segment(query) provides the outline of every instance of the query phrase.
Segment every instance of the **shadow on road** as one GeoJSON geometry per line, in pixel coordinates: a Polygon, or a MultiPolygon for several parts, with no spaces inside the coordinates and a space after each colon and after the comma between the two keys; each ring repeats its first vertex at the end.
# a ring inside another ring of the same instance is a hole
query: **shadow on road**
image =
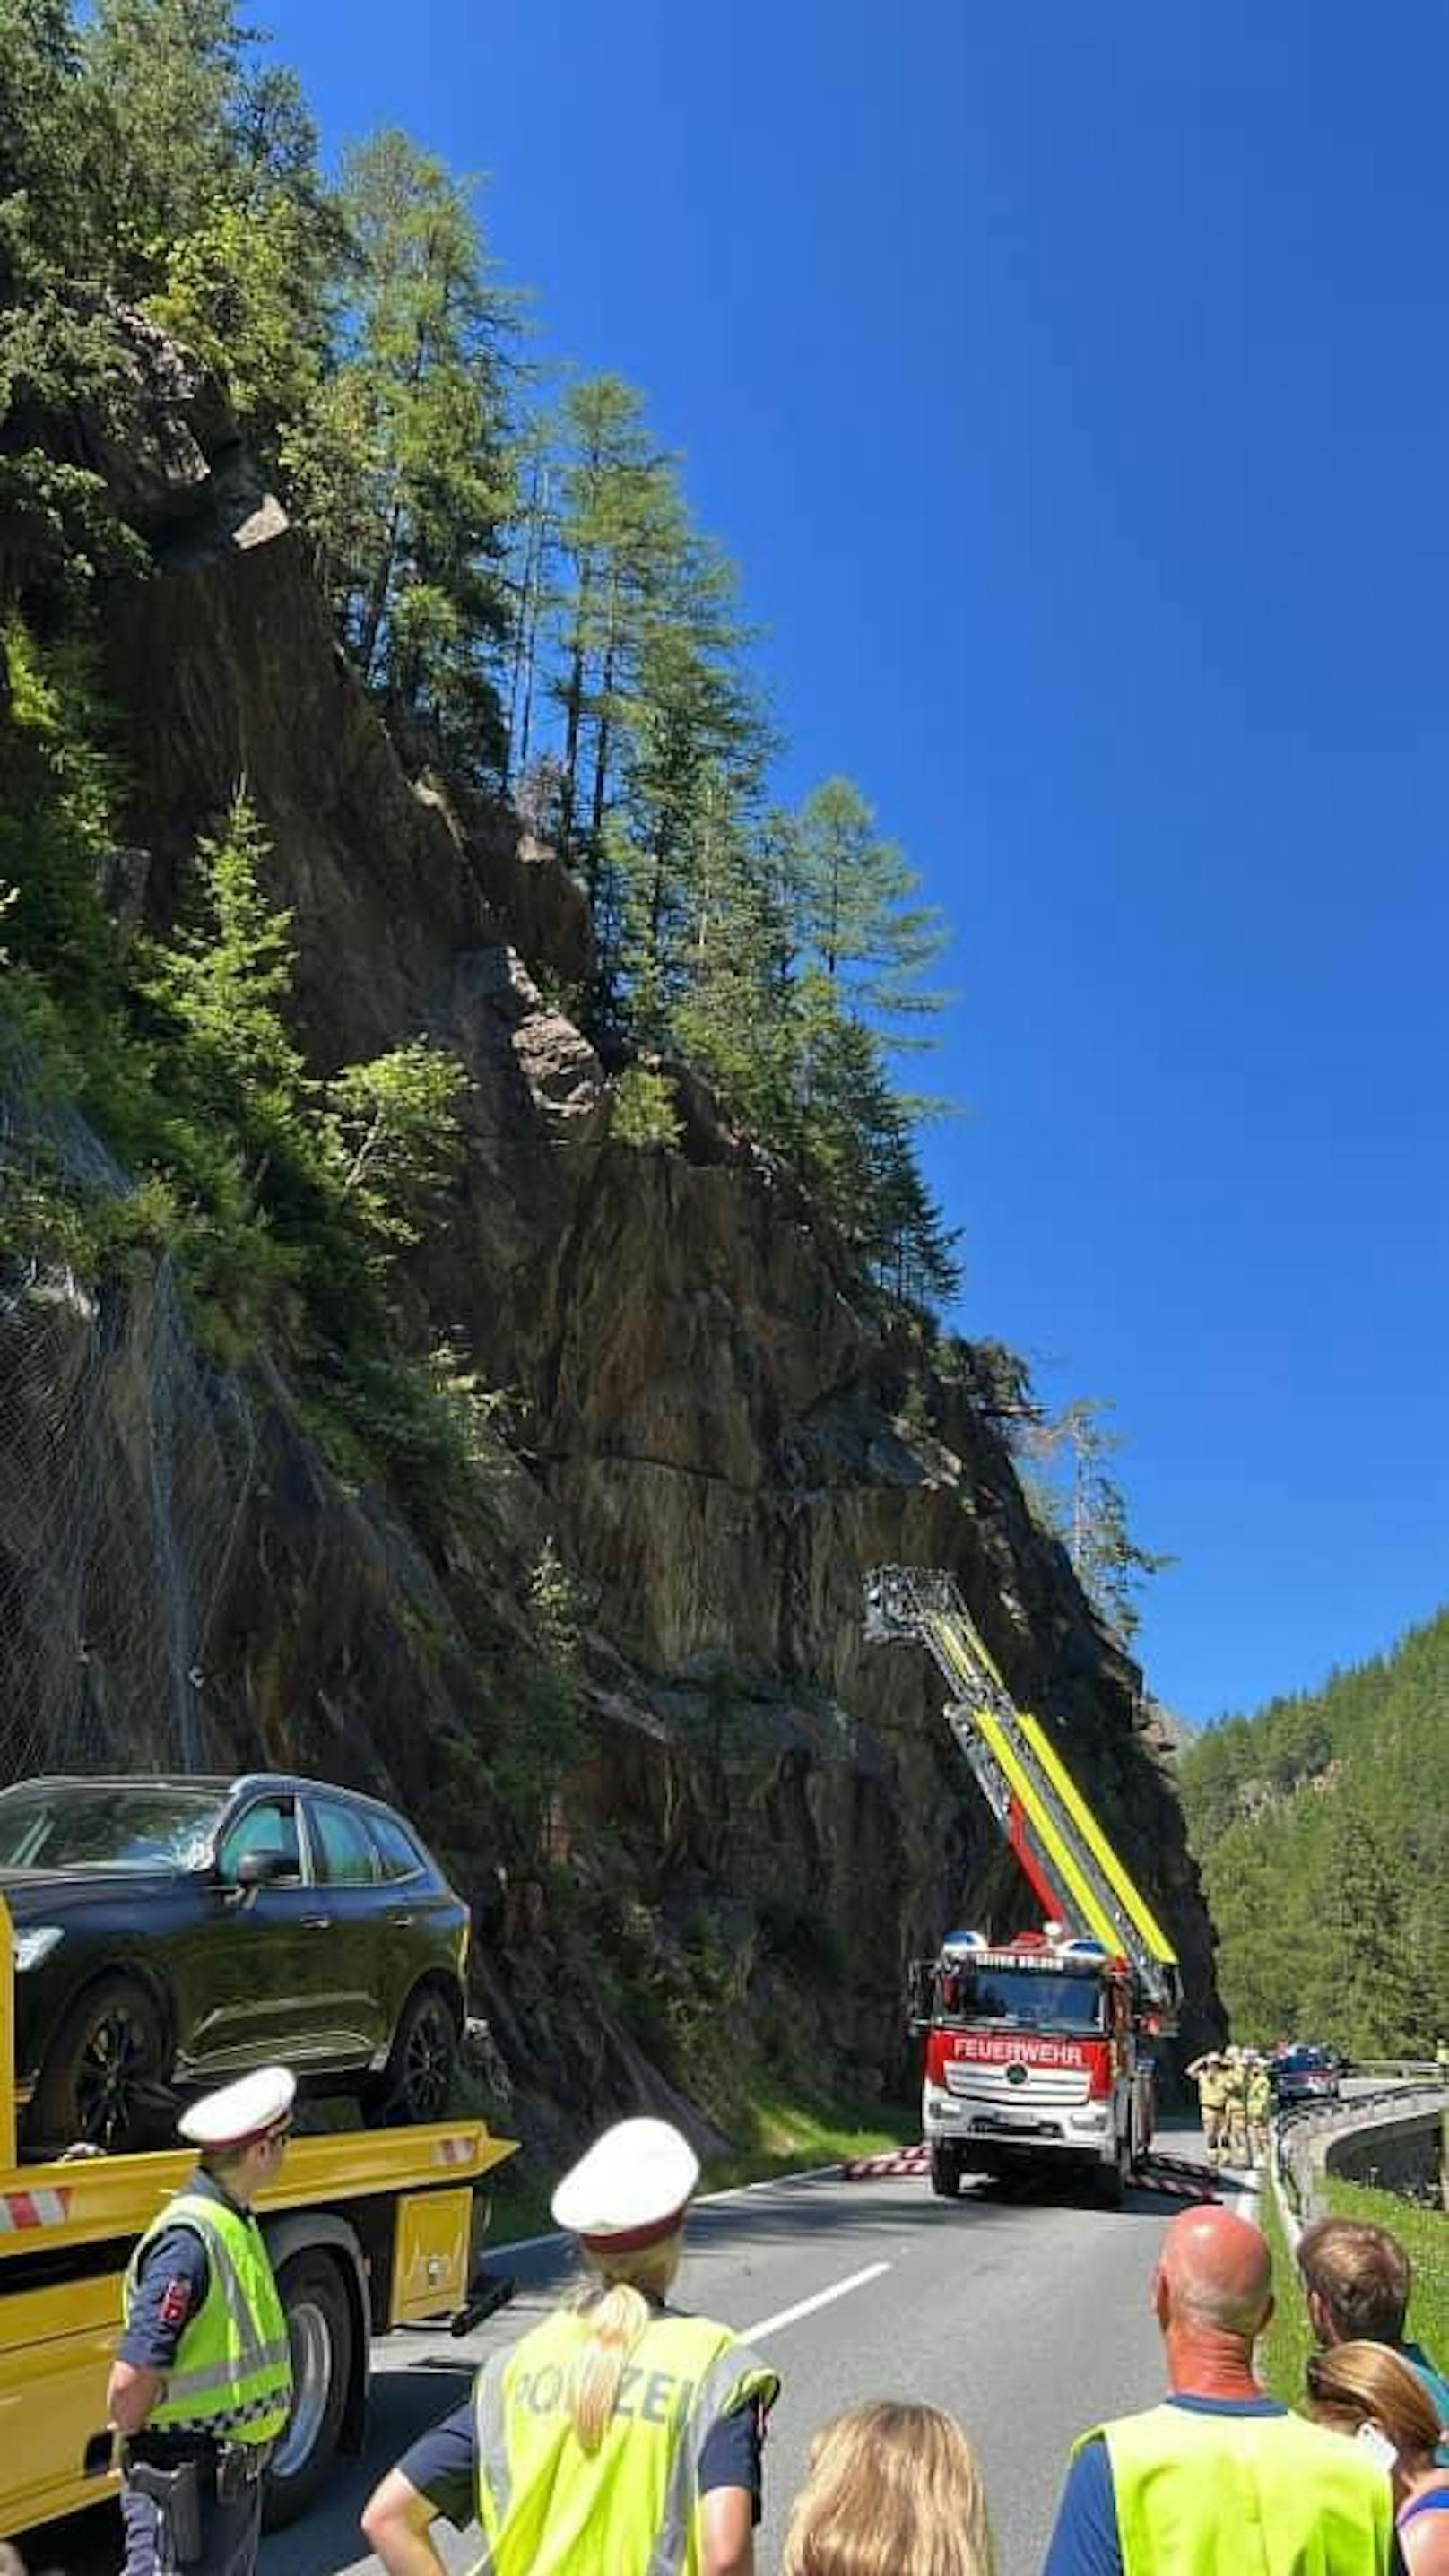
{"type": "MultiPolygon", "coordinates": [[[[763,2254],[818,2246],[829,2256],[837,2237],[857,2248],[947,2231],[976,2236],[987,2261],[989,2241],[1041,2226],[1045,2212],[1091,2210],[1092,2189],[1038,2176],[968,2183],[956,2201],[938,2199],[925,2176],[833,2184],[820,2176],[778,2182],[695,2208],[690,2241],[699,2255],[751,2247],[763,2254]]],[[[530,2328],[575,2273],[569,2246],[550,2244],[507,2258],[520,2283],[518,2300],[466,2343],[441,2351],[409,2351],[406,2338],[380,2349],[374,2380],[365,2458],[340,2462],[323,2500],[300,2524],[266,2539],[260,2576],[336,2576],[366,2556],[358,2518],[374,2483],[422,2433],[464,2400],[481,2358],[530,2328]]],[[[15,2538],[32,2576],[115,2576],[123,2557],[118,2509],[112,2500],[70,2519],[15,2538]]],[[[1144,2219],[1159,2229],[1181,2199],[1134,2185],[1119,2210],[1098,2212],[1102,2226],[1144,2219]]],[[[476,2558],[476,2540],[444,2544],[449,2565],[466,2566],[476,2558]]],[[[1162,2140],[1165,2151],[1190,2160],[1195,2139],[1188,2132],[1162,2140]]],[[[1255,2177],[1224,2176],[1231,2190],[1259,2188],[1255,2177]]],[[[766,2305],[759,2280],[754,2293],[766,2305]]]]}

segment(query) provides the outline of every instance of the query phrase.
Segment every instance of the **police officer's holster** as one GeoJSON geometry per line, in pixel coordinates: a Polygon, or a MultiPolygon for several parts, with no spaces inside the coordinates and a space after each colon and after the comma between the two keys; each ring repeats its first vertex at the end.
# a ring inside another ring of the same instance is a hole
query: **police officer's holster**
{"type": "Polygon", "coordinates": [[[162,2568],[184,2568],[200,2561],[203,2545],[203,2486],[208,2464],[197,2456],[168,2468],[127,2456],[122,2464],[126,2487],[155,2504],[158,2520],[158,2558],[162,2568]]]}
{"type": "Polygon", "coordinates": [[[201,2561],[205,2548],[204,2508],[213,2501],[224,2506],[240,2504],[265,2473],[275,2446],[271,2444],[220,2443],[167,2467],[135,2456],[128,2445],[123,2448],[119,2464],[127,2487],[156,2505],[160,2530],[160,2562],[163,2568],[184,2569],[201,2561]]]}

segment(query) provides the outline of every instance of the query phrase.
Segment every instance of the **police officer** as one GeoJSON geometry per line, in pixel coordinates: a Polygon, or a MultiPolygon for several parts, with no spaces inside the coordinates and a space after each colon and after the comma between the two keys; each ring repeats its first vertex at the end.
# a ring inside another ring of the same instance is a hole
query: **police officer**
{"type": "Polygon", "coordinates": [[[252,2576],[258,2547],[263,2475],[291,2405],[291,2370],[286,2320],[252,2202],[279,2171],[290,2127],[296,2080],[286,2068],[268,2066],[200,2100],[179,2121],[180,2134],[201,2150],[196,2172],[147,2231],[135,2250],[124,2287],[124,2327],[108,2388],[109,2415],[120,2440],[127,2576],[150,2576],[174,2568],[198,2569],[206,2576],[252,2576]]]}
{"type": "Polygon", "coordinates": [[[579,2291],[528,2334],[484,2363],[470,2402],[416,2444],[376,2490],[363,2517],[363,2533],[391,2576],[442,2576],[430,2526],[440,2515],[460,2528],[478,2520],[491,2576],[567,2576],[585,2569],[621,2576],[752,2576],[764,2419],[779,2387],[776,2376],[724,2326],[666,2305],[681,2256],[686,2207],[698,2180],[698,2162],[680,2131],[654,2118],[632,2118],[607,2131],[557,2187],[551,2207],[560,2227],[577,2236],[588,2275],[579,2291]]]}
{"type": "Polygon", "coordinates": [[[1198,2086],[1201,2122],[1209,2163],[1215,2167],[1221,2163],[1224,2139],[1224,2114],[1226,2095],[1224,2060],[1220,2051],[1208,2051],[1187,2067],[1187,2075],[1198,2086]]]}

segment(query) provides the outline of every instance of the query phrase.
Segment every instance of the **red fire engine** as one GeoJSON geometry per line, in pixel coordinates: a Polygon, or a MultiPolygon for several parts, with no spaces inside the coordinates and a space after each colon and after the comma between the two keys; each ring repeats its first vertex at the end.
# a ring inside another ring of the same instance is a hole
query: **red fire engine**
{"type": "Polygon", "coordinates": [[[1047,1916],[1042,1930],[996,1944],[976,1930],[950,1934],[935,1959],[914,1963],[911,1972],[911,2028],[926,2037],[922,2119],[935,2191],[954,2197],[964,2172],[1003,2173],[1029,2166],[1089,2171],[1115,2200],[1151,2142],[1154,2120],[1153,2053],[1157,2039],[1174,2028],[1180,1988],[1176,1953],[1072,1780],[1044,1727],[1011,1699],[950,1575],[886,1567],[866,1583],[866,1634],[874,1642],[910,1639],[926,1645],[954,1691],[944,1715],[1047,1916]]]}

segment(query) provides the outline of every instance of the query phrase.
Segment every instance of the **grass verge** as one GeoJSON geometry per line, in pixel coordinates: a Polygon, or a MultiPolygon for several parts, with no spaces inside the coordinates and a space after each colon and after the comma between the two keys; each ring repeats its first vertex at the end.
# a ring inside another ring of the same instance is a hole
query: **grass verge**
{"type": "MultiPolygon", "coordinates": [[[[705,2192],[728,2189],[825,2164],[848,2161],[920,2139],[919,2106],[780,2096],[767,2096],[750,2109],[747,2133],[722,2154],[706,2160],[700,2188],[705,2192]]],[[[490,2247],[546,2231],[552,2226],[548,2203],[556,2176],[544,2176],[521,2153],[499,2170],[487,2240],[490,2247]]]]}
{"type": "Polygon", "coordinates": [[[1306,2367],[1312,2344],[1304,2300],[1276,2194],[1266,2185],[1259,2198],[1259,2218],[1271,2250],[1275,2309],[1265,2334],[1260,2338],[1257,2351],[1258,2367],[1271,2394],[1296,2409],[1301,2408],[1305,2389],[1306,2367]]]}

